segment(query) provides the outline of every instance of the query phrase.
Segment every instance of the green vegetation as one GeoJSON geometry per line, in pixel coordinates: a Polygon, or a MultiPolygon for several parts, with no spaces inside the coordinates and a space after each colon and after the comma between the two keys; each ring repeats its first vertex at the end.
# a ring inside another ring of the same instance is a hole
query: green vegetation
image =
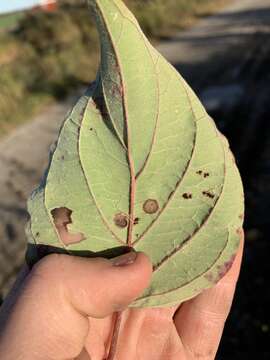
{"type": "MultiPolygon", "coordinates": [[[[59,9],[54,12],[28,12],[18,22],[17,30],[10,33],[4,32],[0,33],[0,135],[5,134],[18,124],[31,116],[43,106],[52,101],[59,100],[78,87],[88,84],[95,76],[98,60],[98,39],[84,0],[65,0],[60,2],[59,9]]],[[[169,35],[175,29],[184,28],[198,17],[213,11],[226,0],[166,0],[127,0],[128,5],[135,13],[146,34],[154,39],[169,35]]]]}
{"type": "Polygon", "coordinates": [[[10,13],[2,15],[0,15],[0,31],[2,30],[11,29],[15,27],[18,23],[19,20],[23,17],[23,13],[19,12],[14,12],[16,13],[10,13]]]}

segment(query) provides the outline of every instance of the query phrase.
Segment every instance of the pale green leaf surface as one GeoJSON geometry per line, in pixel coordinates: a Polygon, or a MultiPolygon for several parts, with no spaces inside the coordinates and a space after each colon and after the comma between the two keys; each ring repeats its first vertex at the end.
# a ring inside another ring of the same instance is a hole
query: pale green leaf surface
{"type": "Polygon", "coordinates": [[[214,284],[228,271],[238,247],[244,212],[242,183],[227,142],[219,132],[194,93],[172,66],[155,50],[142,33],[135,18],[120,0],[88,0],[95,17],[100,35],[101,47],[101,64],[95,85],[80,99],[63,124],[48,170],[40,187],[33,194],[28,203],[31,220],[27,228],[29,243],[49,245],[73,253],[77,251],[87,251],[98,253],[127,245],[148,254],[154,266],[153,278],[150,287],[131,305],[139,307],[152,306],[168,306],[192,297],[214,284]],[[59,208],[65,208],[71,211],[71,221],[66,225],[69,234],[84,234],[80,242],[64,244],[51,212],[59,208]],[[122,227],[115,220],[119,213],[126,222],[122,227]],[[150,201],[155,204],[154,209],[146,208],[150,201]]]}

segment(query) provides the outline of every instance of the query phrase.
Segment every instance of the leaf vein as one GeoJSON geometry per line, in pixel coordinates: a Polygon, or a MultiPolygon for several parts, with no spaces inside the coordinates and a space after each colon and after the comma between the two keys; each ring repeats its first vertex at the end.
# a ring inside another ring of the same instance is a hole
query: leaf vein
{"type": "MultiPolygon", "coordinates": [[[[78,152],[79,156],[78,155],[79,162],[86,184],[94,202],[97,210],[104,224],[112,235],[118,242],[122,244],[124,243],[114,232],[111,228],[110,225],[106,219],[104,215],[99,207],[96,199],[93,193],[90,185],[87,178],[81,158],[80,145],[81,135],[83,126],[80,126],[82,127],[78,129],[78,140],[77,144],[78,148],[78,152]]],[[[92,98],[88,100],[91,102],[91,100],[94,107],[94,102],[92,98]]],[[[85,109],[84,112],[85,114],[85,109]]],[[[84,114],[83,117],[84,119],[84,114]]]]}

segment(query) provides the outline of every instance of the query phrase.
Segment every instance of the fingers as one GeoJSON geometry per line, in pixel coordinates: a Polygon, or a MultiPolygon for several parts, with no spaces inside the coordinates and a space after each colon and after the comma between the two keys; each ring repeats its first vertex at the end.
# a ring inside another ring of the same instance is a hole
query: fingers
{"type": "Polygon", "coordinates": [[[14,306],[10,317],[0,339],[0,358],[7,360],[19,359],[23,360],[30,358],[34,360],[45,359],[61,359],[76,358],[82,351],[89,328],[88,316],[92,317],[103,318],[125,307],[142,293],[150,281],[152,267],[148,258],[143,253],[130,253],[122,257],[111,260],[99,259],[87,259],[72,257],[64,255],[50,255],[37,264],[27,278],[24,286],[14,306]]]}
{"type": "Polygon", "coordinates": [[[225,277],[213,288],[207,290],[195,298],[183,304],[175,315],[175,325],[184,346],[188,354],[188,359],[214,359],[217,351],[222,334],[225,322],[230,310],[239,274],[243,251],[243,239],[232,267],[225,277]]]}

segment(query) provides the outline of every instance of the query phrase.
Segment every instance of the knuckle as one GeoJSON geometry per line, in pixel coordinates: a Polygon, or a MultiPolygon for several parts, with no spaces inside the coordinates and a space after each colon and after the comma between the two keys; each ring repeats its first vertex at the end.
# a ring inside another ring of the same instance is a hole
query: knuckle
{"type": "Polygon", "coordinates": [[[214,324],[217,323],[217,324],[222,323],[225,321],[225,317],[224,313],[216,312],[214,311],[200,310],[200,314],[205,320],[205,322],[214,324]]]}

